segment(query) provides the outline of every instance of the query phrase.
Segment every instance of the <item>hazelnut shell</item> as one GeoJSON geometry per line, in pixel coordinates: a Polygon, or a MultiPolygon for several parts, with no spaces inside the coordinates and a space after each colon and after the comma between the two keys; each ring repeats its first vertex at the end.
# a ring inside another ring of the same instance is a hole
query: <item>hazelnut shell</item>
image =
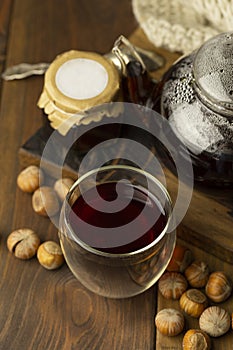
{"type": "Polygon", "coordinates": [[[57,214],[60,208],[59,202],[56,194],[54,190],[51,188],[47,186],[42,186],[35,191],[32,197],[32,204],[34,211],[38,214],[42,216],[53,216],[57,214]]]}
{"type": "Polygon", "coordinates": [[[64,201],[65,198],[70,189],[74,183],[74,181],[70,178],[62,178],[57,180],[54,185],[54,189],[58,196],[61,201],[64,201]]]}
{"type": "Polygon", "coordinates": [[[175,272],[167,272],[163,274],[163,276],[159,279],[158,283],[158,287],[160,292],[163,296],[164,298],[168,299],[172,299],[176,300],[180,298],[183,293],[184,293],[188,286],[187,280],[186,279],[181,273],[175,272]]]}
{"type": "Polygon", "coordinates": [[[31,193],[35,191],[43,182],[44,178],[42,170],[38,167],[34,165],[31,165],[26,168],[20,172],[17,178],[17,184],[20,189],[25,192],[31,193]]]}
{"type": "Polygon", "coordinates": [[[207,333],[209,335],[213,337],[218,337],[226,333],[230,328],[230,324],[231,322],[229,313],[224,309],[217,306],[212,306],[210,307],[209,307],[202,313],[200,317],[199,322],[200,329],[207,333]]]}
{"type": "Polygon", "coordinates": [[[217,303],[225,301],[231,294],[232,292],[232,283],[231,281],[225,273],[220,271],[217,271],[210,274],[208,281],[205,288],[206,295],[213,301],[217,303]]]}
{"type": "Polygon", "coordinates": [[[38,236],[33,230],[26,228],[21,228],[23,229],[18,229],[14,231],[8,236],[7,241],[7,246],[9,251],[14,254],[17,258],[25,260],[31,258],[35,255],[40,244],[40,240],[38,236]]]}
{"type": "Polygon", "coordinates": [[[160,311],[159,311],[155,318],[155,324],[159,332],[164,335],[171,336],[175,336],[179,334],[183,331],[185,322],[183,314],[179,311],[175,309],[171,308],[167,308],[160,311]]]}
{"type": "Polygon", "coordinates": [[[201,288],[205,286],[208,280],[209,273],[209,269],[207,264],[205,262],[201,261],[194,261],[192,264],[185,269],[184,273],[191,287],[196,288],[201,288]]]}
{"type": "Polygon", "coordinates": [[[210,350],[211,348],[211,341],[209,336],[203,331],[199,329],[189,329],[185,334],[183,338],[182,346],[183,350],[210,350]]]}
{"type": "Polygon", "coordinates": [[[62,266],[64,262],[64,257],[61,248],[59,244],[53,241],[46,241],[39,246],[37,253],[37,258],[40,264],[45,268],[49,270],[53,270],[58,268],[62,266]]]}
{"type": "Polygon", "coordinates": [[[207,306],[208,302],[207,298],[204,293],[197,289],[190,289],[183,293],[180,299],[180,306],[183,311],[189,315],[193,317],[198,318],[207,306]]]}
{"type": "Polygon", "coordinates": [[[167,267],[167,271],[184,272],[185,269],[190,265],[193,260],[193,256],[191,250],[181,245],[176,245],[171,259],[167,267]]]}

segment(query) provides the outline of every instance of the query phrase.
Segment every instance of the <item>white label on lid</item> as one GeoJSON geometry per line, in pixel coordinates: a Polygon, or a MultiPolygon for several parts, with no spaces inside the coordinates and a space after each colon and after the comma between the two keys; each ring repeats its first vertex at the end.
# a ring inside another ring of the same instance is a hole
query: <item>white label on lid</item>
{"type": "Polygon", "coordinates": [[[107,85],[108,81],[108,74],[106,69],[98,62],[94,60],[83,58],[78,58],[76,59],[72,59],[64,63],[58,70],[56,74],[56,84],[58,89],[65,95],[71,98],[78,99],[87,99],[92,98],[98,95],[103,92],[107,85]]]}

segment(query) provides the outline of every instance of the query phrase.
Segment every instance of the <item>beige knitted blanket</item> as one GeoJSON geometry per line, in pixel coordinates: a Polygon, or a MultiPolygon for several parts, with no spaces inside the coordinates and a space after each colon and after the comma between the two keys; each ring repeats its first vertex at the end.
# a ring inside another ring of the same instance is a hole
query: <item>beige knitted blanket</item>
{"type": "Polygon", "coordinates": [[[186,54],[201,46],[202,43],[211,37],[222,32],[233,31],[233,0],[145,0],[132,0],[132,5],[135,16],[148,38],[155,46],[163,47],[171,51],[177,51],[186,54]]]}

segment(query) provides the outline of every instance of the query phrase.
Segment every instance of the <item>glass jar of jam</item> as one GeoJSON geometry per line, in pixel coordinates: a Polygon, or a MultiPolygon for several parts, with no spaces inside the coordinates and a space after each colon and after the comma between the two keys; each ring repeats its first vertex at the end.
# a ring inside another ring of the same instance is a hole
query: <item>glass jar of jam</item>
{"type": "Polygon", "coordinates": [[[72,169],[77,169],[81,158],[93,147],[99,143],[109,139],[115,139],[121,135],[122,126],[119,121],[123,114],[119,104],[111,103],[121,101],[145,104],[150,91],[149,86],[152,82],[149,78],[142,58],[126,38],[120,36],[114,44],[112,51],[104,55],[91,52],[72,50],[59,55],[51,64],[45,74],[43,90],[37,104],[43,111],[43,138],[47,139],[53,134],[53,160],[66,157],[66,162],[72,169]],[[67,149],[67,141],[73,145],[67,149]],[[108,118],[107,122],[103,123],[103,118],[108,118]]]}
{"type": "MultiPolygon", "coordinates": [[[[159,84],[156,88],[149,103],[153,108],[162,114],[168,121],[168,128],[165,130],[161,130],[171,142],[177,138],[188,149],[192,162],[195,180],[200,183],[223,186],[233,186],[233,33],[224,33],[212,38],[205,43],[196,51],[187,56],[183,57],[173,64],[171,68],[166,72],[159,84]]],[[[169,154],[164,150],[162,145],[158,145],[158,148],[167,165],[173,170],[175,166],[169,154]]],[[[182,149],[178,149],[179,155],[182,158],[182,149]]]]}

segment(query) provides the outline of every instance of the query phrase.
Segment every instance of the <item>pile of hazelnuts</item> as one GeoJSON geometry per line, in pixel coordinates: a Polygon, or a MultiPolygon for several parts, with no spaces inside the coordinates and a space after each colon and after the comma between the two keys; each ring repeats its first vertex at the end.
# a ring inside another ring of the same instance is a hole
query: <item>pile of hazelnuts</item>
{"type": "Polygon", "coordinates": [[[159,311],[155,317],[155,324],[159,332],[167,336],[175,336],[183,332],[185,324],[185,314],[193,317],[199,319],[199,329],[190,329],[184,334],[182,345],[184,350],[207,350],[211,349],[211,338],[219,337],[228,332],[231,327],[233,330],[233,313],[232,315],[218,304],[227,300],[232,294],[232,282],[228,276],[222,271],[216,271],[211,273],[207,264],[203,261],[193,260],[192,252],[188,248],[181,245],[176,245],[173,256],[168,266],[166,271],[158,281],[158,289],[164,298],[172,300],[179,300],[180,309],[170,308],[166,308],[159,311]]]}
{"type": "MultiPolygon", "coordinates": [[[[56,215],[60,211],[60,206],[74,181],[69,178],[58,179],[54,184],[53,187],[44,185],[44,173],[40,168],[32,164],[20,172],[17,178],[17,186],[24,192],[32,194],[32,207],[37,214],[47,217],[56,215]]],[[[37,233],[33,230],[29,228],[20,228],[10,233],[7,239],[7,246],[9,251],[14,254],[16,258],[26,260],[30,259],[36,255],[39,262],[43,267],[49,270],[53,270],[62,266],[64,262],[64,257],[60,245],[54,241],[46,241],[42,243],[37,233]]]]}

